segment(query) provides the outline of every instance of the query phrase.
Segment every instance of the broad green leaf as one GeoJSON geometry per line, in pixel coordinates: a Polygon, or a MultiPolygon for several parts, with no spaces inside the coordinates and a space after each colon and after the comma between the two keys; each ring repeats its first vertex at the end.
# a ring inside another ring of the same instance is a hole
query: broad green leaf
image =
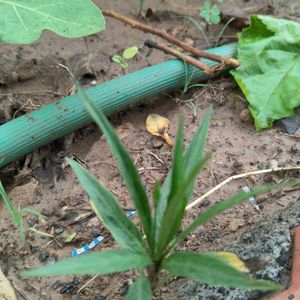
{"type": "Polygon", "coordinates": [[[249,108],[254,119],[256,128],[259,131],[265,128],[271,127],[274,121],[292,115],[295,107],[300,106],[299,82],[300,74],[300,24],[295,22],[266,16],[251,16],[251,25],[240,34],[238,45],[238,58],[241,62],[240,67],[232,72],[235,79],[249,102],[249,108]]]}
{"type": "Polygon", "coordinates": [[[125,299],[128,300],[151,300],[152,298],[152,293],[150,283],[148,279],[146,278],[139,278],[141,279],[136,280],[130,287],[125,299]]]}
{"type": "Polygon", "coordinates": [[[79,94],[82,98],[88,111],[104,134],[107,142],[119,165],[122,176],[127,186],[133,202],[138,213],[140,219],[149,244],[150,248],[153,249],[152,237],[151,233],[152,227],[152,221],[150,208],[147,195],[145,190],[142,184],[137,170],[134,165],[134,163],[127,152],[117,136],[113,128],[101,110],[97,110],[94,104],[80,88],[78,88],[79,94]]]}
{"type": "Polygon", "coordinates": [[[198,280],[204,283],[212,285],[233,287],[238,288],[244,288],[260,290],[271,290],[280,289],[279,285],[269,282],[261,280],[254,280],[237,270],[236,267],[231,265],[228,261],[224,260],[224,256],[220,255],[217,253],[205,253],[181,252],[175,252],[163,262],[163,268],[170,272],[172,274],[178,276],[185,276],[195,280],[198,280]]]}
{"type": "Polygon", "coordinates": [[[77,38],[81,37],[102,31],[105,27],[105,21],[101,12],[91,0],[14,0],[0,0],[0,41],[17,44],[28,44],[33,42],[39,38],[45,29],[53,31],[62,36],[70,38],[77,38]]]}
{"type": "Polygon", "coordinates": [[[114,55],[111,59],[113,59],[111,60],[118,64],[122,65],[123,63],[123,58],[122,57],[118,55],[114,55]]]}
{"type": "Polygon", "coordinates": [[[200,11],[200,16],[202,16],[208,24],[219,24],[221,20],[220,15],[221,11],[220,10],[217,6],[212,4],[210,0],[206,0],[204,3],[204,4],[200,11]]]}
{"type": "Polygon", "coordinates": [[[102,186],[94,176],[89,173],[87,169],[80,164],[67,158],[67,161],[76,174],[82,186],[88,194],[92,203],[92,206],[96,213],[102,220],[114,237],[116,241],[120,244],[122,248],[130,249],[141,253],[145,252],[144,243],[141,234],[135,225],[126,215],[120,207],[111,192],[102,186]]]}
{"type": "Polygon", "coordinates": [[[90,274],[101,275],[116,272],[120,272],[135,268],[142,268],[151,264],[151,260],[145,255],[131,252],[127,250],[122,249],[120,250],[112,250],[82,255],[63,260],[59,262],[45,265],[45,266],[35,269],[23,271],[22,270],[21,275],[26,276],[57,276],[61,275],[90,274]]]}
{"type": "Polygon", "coordinates": [[[123,58],[127,60],[132,59],[138,52],[138,47],[134,46],[132,47],[130,47],[124,50],[123,53],[123,58]]]}
{"type": "Polygon", "coordinates": [[[202,225],[210,220],[217,215],[232,207],[237,204],[245,200],[258,195],[264,193],[268,192],[272,190],[281,188],[285,186],[290,185],[300,184],[300,180],[296,179],[295,180],[291,180],[283,182],[279,184],[272,184],[266,185],[248,192],[242,192],[228,199],[215,204],[202,213],[189,225],[183,231],[178,237],[175,242],[176,244],[184,239],[188,235],[198,227],[202,225]]]}
{"type": "MultiPolygon", "coordinates": [[[[184,159],[184,171],[186,174],[191,171],[197,161],[203,159],[203,153],[207,136],[210,119],[211,119],[212,109],[210,106],[201,124],[198,129],[193,136],[190,144],[185,154],[184,159]]],[[[167,204],[168,199],[170,192],[171,187],[172,169],[171,169],[165,180],[163,185],[161,189],[161,196],[159,202],[157,206],[155,218],[156,218],[156,233],[155,238],[157,242],[158,240],[159,233],[161,229],[162,221],[167,204]]],[[[192,194],[194,183],[193,183],[190,188],[187,192],[186,196],[189,200],[192,194]]]]}

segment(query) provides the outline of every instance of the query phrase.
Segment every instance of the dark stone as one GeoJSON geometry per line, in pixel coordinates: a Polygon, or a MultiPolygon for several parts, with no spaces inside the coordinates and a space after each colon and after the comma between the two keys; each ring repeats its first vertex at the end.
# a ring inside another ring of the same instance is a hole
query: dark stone
{"type": "Polygon", "coordinates": [[[40,262],[44,262],[49,258],[50,254],[48,251],[47,251],[40,253],[39,257],[38,257],[40,261],[40,262]]]}
{"type": "Polygon", "coordinates": [[[57,224],[55,225],[54,226],[54,231],[56,235],[59,235],[63,233],[64,231],[63,227],[57,224]]]}

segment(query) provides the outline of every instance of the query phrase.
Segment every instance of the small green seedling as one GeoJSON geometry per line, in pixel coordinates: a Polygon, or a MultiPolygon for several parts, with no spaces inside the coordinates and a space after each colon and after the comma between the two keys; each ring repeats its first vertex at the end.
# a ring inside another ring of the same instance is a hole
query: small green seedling
{"type": "Polygon", "coordinates": [[[25,232],[28,231],[34,231],[33,228],[26,228],[28,229],[24,230],[23,220],[23,217],[25,213],[29,213],[37,216],[40,218],[44,218],[44,216],[37,211],[34,210],[30,208],[24,208],[16,210],[12,205],[6,193],[1,181],[0,182],[0,195],[3,199],[6,206],[7,207],[13,221],[18,228],[22,240],[25,240],[25,232]]]}
{"type": "MultiPolygon", "coordinates": [[[[119,249],[107,250],[74,257],[36,269],[22,272],[23,276],[53,276],[75,274],[82,274],[101,275],[135,269],[138,275],[137,280],[130,286],[126,299],[136,299],[151,300],[153,292],[165,281],[174,276],[184,276],[207,284],[260,290],[264,291],[279,289],[278,285],[267,281],[250,279],[245,273],[249,271],[243,262],[234,253],[220,252],[207,252],[201,253],[180,251],[174,248],[193,231],[210,220],[217,215],[248,198],[288,184],[268,185],[249,192],[242,192],[228,199],[215,204],[202,213],[185,228],[181,228],[186,207],[192,194],[197,175],[207,162],[209,155],[203,153],[212,111],[210,108],[202,123],[194,135],[186,152],[184,154],[183,135],[183,124],[182,119],[179,123],[172,167],[163,184],[157,181],[152,194],[152,203],[148,197],[134,163],[120,141],[114,130],[103,113],[97,110],[93,102],[79,88],[79,94],[84,100],[85,106],[106,137],[107,142],[118,163],[120,170],[138,214],[142,230],[126,215],[113,194],[106,188],[82,165],[71,159],[67,160],[83,187],[89,195],[92,207],[119,245],[119,249]]],[[[289,184],[300,183],[300,180],[293,180],[289,184]]]]}
{"type": "Polygon", "coordinates": [[[112,58],[113,61],[119,65],[124,69],[127,69],[129,65],[128,64],[128,60],[132,59],[133,58],[137,55],[138,51],[138,47],[134,46],[132,47],[130,47],[124,50],[122,56],[118,55],[114,55],[112,58]]]}
{"type": "Polygon", "coordinates": [[[144,8],[145,0],[139,0],[139,13],[141,14],[142,13],[144,8]]]}
{"type": "MultiPolygon", "coordinates": [[[[220,15],[221,15],[221,11],[217,5],[216,6],[215,1],[211,0],[205,0],[204,4],[200,10],[199,15],[204,18],[204,19],[209,25],[214,24],[219,24],[221,20],[220,15]]],[[[223,0],[217,0],[217,2],[222,3],[223,3],[223,0]]]]}

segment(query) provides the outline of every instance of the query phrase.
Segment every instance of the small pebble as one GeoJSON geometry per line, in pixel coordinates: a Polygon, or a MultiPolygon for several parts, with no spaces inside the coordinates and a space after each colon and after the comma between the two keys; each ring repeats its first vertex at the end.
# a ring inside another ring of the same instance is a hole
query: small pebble
{"type": "Polygon", "coordinates": [[[54,231],[56,235],[62,234],[64,231],[64,230],[60,225],[56,224],[55,226],[54,224],[54,231]]]}
{"type": "Polygon", "coordinates": [[[153,137],[151,141],[152,147],[155,149],[160,149],[163,145],[163,140],[161,138],[157,137],[153,137]]]}
{"type": "Polygon", "coordinates": [[[39,257],[40,262],[44,262],[49,258],[50,254],[48,251],[44,251],[46,252],[42,252],[39,256],[38,259],[39,257]]]}

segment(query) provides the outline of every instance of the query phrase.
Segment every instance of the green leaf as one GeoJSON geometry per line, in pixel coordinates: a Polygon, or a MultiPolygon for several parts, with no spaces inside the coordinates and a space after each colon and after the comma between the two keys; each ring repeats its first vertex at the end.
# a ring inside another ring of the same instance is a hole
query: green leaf
{"type": "Polygon", "coordinates": [[[105,116],[102,111],[98,110],[94,104],[79,87],[79,94],[82,98],[88,111],[91,115],[104,134],[107,142],[119,165],[122,176],[126,184],[137,211],[140,219],[150,247],[150,249],[153,249],[152,236],[151,232],[152,228],[152,221],[150,208],[147,195],[145,190],[142,184],[137,170],[134,165],[134,163],[127,152],[115,133],[113,128],[110,124],[105,116]]]}
{"type": "Polygon", "coordinates": [[[45,219],[45,216],[36,210],[33,209],[28,207],[26,207],[22,209],[21,208],[20,212],[23,216],[24,213],[29,213],[39,217],[39,218],[44,219],[45,219]]]}
{"type": "Polygon", "coordinates": [[[249,108],[254,119],[256,128],[259,131],[265,128],[271,127],[274,121],[292,115],[294,108],[300,106],[299,82],[300,74],[300,24],[295,22],[289,21],[268,16],[251,16],[251,26],[244,30],[239,38],[238,47],[238,59],[242,62],[239,68],[231,72],[249,102],[249,108]]]}
{"type": "Polygon", "coordinates": [[[124,50],[123,53],[123,58],[127,60],[132,59],[138,52],[138,47],[134,46],[132,47],[130,47],[124,50]]]}
{"type": "Polygon", "coordinates": [[[33,227],[29,227],[28,230],[29,231],[33,232],[39,235],[53,238],[54,236],[51,234],[49,234],[43,231],[41,231],[33,227]]]}
{"type": "MultiPolygon", "coordinates": [[[[205,147],[205,143],[207,138],[208,130],[212,112],[212,107],[209,108],[201,124],[193,136],[190,144],[185,154],[184,159],[184,169],[185,175],[191,171],[197,161],[203,159],[203,152],[205,147]]],[[[155,238],[157,242],[160,230],[163,230],[162,225],[162,221],[166,208],[171,188],[172,170],[171,169],[165,180],[160,193],[160,199],[157,206],[155,218],[156,218],[156,233],[155,238]]],[[[192,194],[194,183],[194,181],[187,192],[186,196],[189,200],[192,194]]]]}
{"type": "Polygon", "coordinates": [[[66,244],[67,243],[69,243],[73,241],[77,234],[77,232],[75,232],[71,234],[65,239],[66,244]]]}
{"type": "Polygon", "coordinates": [[[105,27],[105,21],[101,12],[91,0],[39,0],[0,0],[0,40],[5,42],[19,44],[28,44],[33,42],[39,38],[45,29],[53,31],[62,36],[70,38],[77,38],[102,31],[105,27]]]}
{"type": "Polygon", "coordinates": [[[232,207],[237,204],[245,200],[258,195],[264,193],[268,192],[272,190],[281,188],[288,185],[292,185],[299,184],[300,180],[296,179],[295,180],[291,180],[283,182],[279,184],[272,184],[266,185],[248,192],[242,192],[228,199],[215,204],[204,212],[199,215],[191,224],[186,227],[176,240],[174,244],[176,244],[183,240],[183,239],[198,227],[202,225],[210,220],[217,215],[232,207]]]}
{"type": "Polygon", "coordinates": [[[179,252],[175,252],[163,262],[163,268],[170,272],[172,274],[178,276],[185,276],[211,285],[224,286],[239,288],[244,288],[260,290],[271,290],[280,289],[279,285],[270,282],[259,280],[255,280],[251,279],[244,274],[240,272],[234,267],[229,264],[223,257],[219,257],[216,253],[207,253],[179,252]]]}
{"type": "Polygon", "coordinates": [[[142,268],[151,264],[151,260],[145,255],[131,252],[127,250],[122,249],[120,250],[109,250],[101,252],[82,255],[63,260],[59,262],[46,265],[37,269],[22,271],[20,275],[27,276],[54,276],[74,274],[95,274],[101,275],[116,272],[120,272],[135,268],[142,268]]]}
{"type": "Polygon", "coordinates": [[[126,215],[120,207],[111,192],[102,186],[94,176],[89,173],[87,169],[80,164],[68,158],[67,161],[76,174],[82,186],[89,195],[92,206],[96,213],[102,220],[114,237],[117,242],[124,248],[130,249],[141,253],[145,253],[144,243],[141,234],[135,225],[126,215]]]}
{"type": "Polygon", "coordinates": [[[140,278],[132,284],[129,288],[128,294],[126,295],[125,299],[128,300],[151,300],[152,298],[152,293],[150,283],[148,279],[146,278],[140,278]]]}
{"type": "Polygon", "coordinates": [[[19,217],[20,213],[14,209],[14,208],[11,203],[6,193],[1,181],[0,182],[0,195],[3,199],[6,206],[9,212],[9,213],[15,224],[19,226],[20,219],[19,217]]]}
{"type": "Polygon", "coordinates": [[[120,65],[124,64],[123,63],[123,58],[122,57],[118,55],[114,55],[111,59],[113,59],[111,60],[120,65]]]}
{"type": "Polygon", "coordinates": [[[215,5],[212,4],[211,1],[207,0],[204,3],[204,4],[200,11],[200,16],[202,16],[208,24],[219,24],[221,20],[220,17],[221,10],[215,5]]]}
{"type": "MultiPolygon", "coordinates": [[[[183,155],[184,151],[183,140],[184,136],[183,135],[183,126],[184,128],[183,120],[181,117],[180,119],[177,132],[176,137],[175,149],[174,154],[172,166],[172,175],[170,194],[169,198],[171,199],[177,193],[180,188],[182,183],[182,179],[184,178],[184,159],[183,155]]],[[[167,208],[168,210],[168,205],[167,208]]]]}
{"type": "Polygon", "coordinates": [[[163,218],[160,232],[156,250],[156,254],[155,258],[159,260],[164,256],[168,254],[170,248],[166,250],[169,243],[174,239],[177,232],[181,224],[181,222],[185,212],[186,205],[188,201],[187,194],[193,185],[196,178],[199,172],[204,166],[210,156],[208,154],[206,157],[196,162],[192,170],[185,176],[178,192],[174,195],[168,200],[168,204],[163,218]]]}

